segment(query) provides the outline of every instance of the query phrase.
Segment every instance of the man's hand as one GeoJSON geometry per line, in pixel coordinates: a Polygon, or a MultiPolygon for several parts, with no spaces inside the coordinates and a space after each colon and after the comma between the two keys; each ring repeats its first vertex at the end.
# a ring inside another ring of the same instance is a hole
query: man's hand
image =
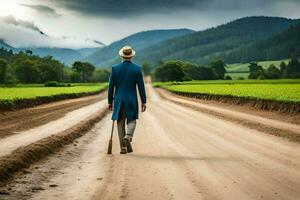
{"type": "Polygon", "coordinates": [[[145,112],[146,110],[146,104],[142,104],[141,108],[141,112],[145,112]]]}
{"type": "Polygon", "coordinates": [[[110,111],[113,111],[113,105],[111,104],[110,103],[108,107],[110,111]]]}

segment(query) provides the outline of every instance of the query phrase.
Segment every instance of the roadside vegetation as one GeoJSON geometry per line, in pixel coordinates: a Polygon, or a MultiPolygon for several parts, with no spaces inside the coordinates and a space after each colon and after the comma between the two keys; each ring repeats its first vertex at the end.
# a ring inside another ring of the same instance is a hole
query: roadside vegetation
{"type": "Polygon", "coordinates": [[[231,104],[244,105],[246,104],[261,109],[279,111],[294,113],[300,113],[300,79],[280,79],[278,80],[223,80],[201,81],[173,82],[155,82],[153,86],[162,88],[179,95],[200,99],[211,100],[215,100],[231,104]]]}
{"type": "Polygon", "coordinates": [[[288,83],[278,83],[274,84],[270,83],[264,83],[236,83],[235,84],[229,83],[218,83],[212,84],[208,83],[204,83],[189,85],[191,84],[177,85],[166,85],[162,87],[173,92],[180,92],[193,93],[208,94],[206,95],[212,94],[217,95],[228,96],[245,97],[251,99],[264,99],[277,101],[292,102],[300,102],[300,82],[292,84],[288,83]]]}
{"type": "Polygon", "coordinates": [[[19,85],[16,87],[0,87],[0,111],[7,111],[17,109],[30,107],[42,104],[65,99],[72,98],[76,98],[85,96],[99,93],[103,91],[107,88],[107,83],[101,83],[99,84],[75,84],[68,87],[45,87],[41,84],[25,85],[19,85]]]}

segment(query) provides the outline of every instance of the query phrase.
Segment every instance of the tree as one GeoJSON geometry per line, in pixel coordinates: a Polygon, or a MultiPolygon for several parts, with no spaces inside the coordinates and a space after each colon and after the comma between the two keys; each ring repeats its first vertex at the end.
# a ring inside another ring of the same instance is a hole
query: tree
{"type": "Polygon", "coordinates": [[[290,61],[286,67],[285,74],[284,72],[284,77],[289,78],[300,78],[300,64],[299,60],[295,57],[293,57],[290,61]]]}
{"type": "Polygon", "coordinates": [[[64,69],[64,65],[59,62],[55,60],[50,56],[42,58],[37,62],[37,67],[38,67],[41,73],[41,76],[40,81],[44,83],[50,81],[54,81],[61,82],[63,79],[64,69]]]}
{"type": "Polygon", "coordinates": [[[30,50],[26,50],[26,52],[25,50],[26,54],[31,55],[34,53],[30,50]]]}
{"type": "Polygon", "coordinates": [[[6,61],[7,60],[1,59],[0,60],[0,83],[4,83],[5,82],[6,76],[8,65],[6,61]]]}
{"type": "Polygon", "coordinates": [[[249,66],[248,65],[249,70],[249,74],[248,78],[251,79],[258,79],[260,76],[260,78],[265,77],[265,74],[264,69],[255,62],[251,62],[249,66]]]}
{"type": "Polygon", "coordinates": [[[225,79],[228,80],[232,80],[232,77],[230,75],[226,75],[225,79]]]}
{"type": "Polygon", "coordinates": [[[151,75],[151,68],[149,63],[145,62],[142,64],[142,67],[144,75],[148,76],[151,75]]]}
{"type": "Polygon", "coordinates": [[[280,71],[275,65],[271,64],[269,68],[267,70],[266,74],[266,78],[271,79],[279,79],[281,75],[281,72],[280,71]]]}
{"type": "Polygon", "coordinates": [[[188,62],[182,62],[182,68],[185,74],[185,78],[183,79],[188,80],[190,79],[195,80],[211,80],[216,79],[212,68],[199,66],[188,62]]]}
{"type": "Polygon", "coordinates": [[[68,82],[72,82],[71,78],[73,73],[75,72],[70,68],[66,67],[64,67],[63,72],[63,81],[67,83],[68,82]]]}
{"type": "Polygon", "coordinates": [[[37,83],[40,81],[40,77],[41,75],[40,71],[33,61],[26,59],[27,60],[23,60],[19,63],[21,64],[17,66],[16,71],[16,75],[19,80],[23,83],[37,83]]]}
{"type": "Polygon", "coordinates": [[[155,78],[159,80],[164,82],[169,81],[182,81],[182,80],[185,75],[182,69],[182,63],[179,61],[167,61],[157,67],[155,71],[155,78]]]}
{"type": "Polygon", "coordinates": [[[216,79],[224,79],[225,74],[226,72],[225,67],[226,65],[223,60],[216,60],[212,62],[211,61],[210,65],[213,70],[214,73],[216,77],[216,79]]]}
{"type": "Polygon", "coordinates": [[[92,76],[92,77],[91,81],[94,82],[108,82],[110,74],[110,71],[107,69],[99,69],[95,70],[92,76]]]}
{"type": "Polygon", "coordinates": [[[280,65],[280,70],[281,78],[284,74],[286,69],[286,63],[285,62],[281,62],[280,65]]]}
{"type": "Polygon", "coordinates": [[[74,63],[72,67],[73,70],[80,74],[81,81],[84,82],[89,82],[91,81],[91,77],[95,69],[95,67],[91,64],[87,62],[82,62],[78,61],[74,63]]]}

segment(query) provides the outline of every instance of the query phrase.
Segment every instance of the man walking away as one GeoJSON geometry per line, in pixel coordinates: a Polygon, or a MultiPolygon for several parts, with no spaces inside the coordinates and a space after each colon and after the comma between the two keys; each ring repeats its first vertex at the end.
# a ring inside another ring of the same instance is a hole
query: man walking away
{"type": "Polygon", "coordinates": [[[141,106],[141,111],[144,112],[146,111],[146,96],[144,82],[141,67],[132,63],[131,60],[135,55],[135,51],[129,46],[124,46],[119,52],[122,62],[112,67],[112,71],[110,76],[108,94],[108,99],[109,109],[113,111],[112,120],[117,120],[118,131],[121,151],[121,154],[132,153],[131,143],[134,133],[136,126],[136,120],[138,119],[138,115],[139,111],[138,106],[137,91],[136,87],[138,87],[142,105],[141,106]],[[127,131],[125,130],[127,123],[127,131]]]}

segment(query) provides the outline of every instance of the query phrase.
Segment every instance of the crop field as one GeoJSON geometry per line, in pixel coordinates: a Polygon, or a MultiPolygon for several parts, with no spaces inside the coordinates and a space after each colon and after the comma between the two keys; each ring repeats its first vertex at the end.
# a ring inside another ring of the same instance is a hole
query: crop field
{"type": "Polygon", "coordinates": [[[261,99],[278,101],[289,102],[300,102],[300,80],[287,80],[283,79],[281,80],[253,80],[217,81],[201,81],[183,82],[178,84],[172,83],[154,83],[155,86],[164,88],[171,91],[176,92],[192,93],[213,95],[228,96],[241,97],[251,99],[261,99]]]}
{"type": "Polygon", "coordinates": [[[246,79],[248,79],[249,73],[247,72],[240,72],[234,73],[236,72],[232,72],[230,73],[226,73],[225,76],[229,75],[233,80],[246,79]]]}
{"type": "Polygon", "coordinates": [[[35,84],[25,85],[21,84],[13,87],[0,87],[0,111],[4,111],[9,110],[30,107],[46,103],[64,99],[80,97],[97,93],[103,91],[107,86],[106,82],[99,84],[75,84],[69,87],[45,87],[40,84],[35,84]]]}
{"type": "Polygon", "coordinates": [[[25,86],[19,87],[0,87],[0,100],[6,100],[23,99],[27,99],[39,97],[44,96],[50,96],[64,94],[74,94],[87,93],[100,91],[106,87],[106,84],[103,84],[99,85],[92,85],[84,86],[84,85],[68,87],[40,87],[36,86],[24,87],[25,86]]]}
{"type": "MultiPolygon", "coordinates": [[[[249,63],[236,63],[234,64],[228,64],[226,67],[226,71],[229,73],[233,73],[231,72],[238,73],[245,73],[249,71],[248,67],[249,65],[249,63]]],[[[265,69],[266,69],[272,64],[279,68],[281,62],[285,62],[287,65],[289,61],[289,59],[285,59],[285,60],[266,61],[264,61],[256,62],[260,65],[265,69]]]]}

